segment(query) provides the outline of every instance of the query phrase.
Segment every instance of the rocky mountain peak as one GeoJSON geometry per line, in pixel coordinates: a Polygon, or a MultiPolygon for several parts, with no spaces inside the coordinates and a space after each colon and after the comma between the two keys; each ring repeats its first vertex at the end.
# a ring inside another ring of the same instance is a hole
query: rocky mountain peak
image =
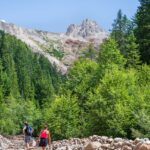
{"type": "Polygon", "coordinates": [[[5,20],[0,20],[0,30],[6,31],[5,32],[15,36],[19,39],[26,43],[32,50],[34,53],[38,53],[44,55],[51,63],[56,65],[59,71],[61,71],[63,74],[67,72],[68,69],[73,63],[80,55],[80,51],[86,48],[87,48],[90,43],[93,43],[94,47],[98,49],[100,44],[109,36],[107,32],[100,28],[98,24],[94,21],[87,19],[86,19],[79,25],[71,24],[68,28],[66,33],[56,33],[24,28],[20,27],[12,23],[5,22],[5,20]]]}
{"type": "Polygon", "coordinates": [[[97,35],[101,35],[108,34],[101,28],[100,27],[96,22],[89,19],[85,19],[81,24],[82,25],[78,25],[72,24],[70,25],[67,30],[66,35],[74,37],[80,37],[84,38],[93,37],[97,37],[97,35]]]}

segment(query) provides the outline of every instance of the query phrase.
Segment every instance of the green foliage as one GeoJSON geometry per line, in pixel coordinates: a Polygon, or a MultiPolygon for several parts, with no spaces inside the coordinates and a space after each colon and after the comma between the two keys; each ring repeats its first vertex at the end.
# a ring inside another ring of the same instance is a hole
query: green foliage
{"type": "Polygon", "coordinates": [[[22,99],[21,101],[17,100],[13,99],[15,98],[9,97],[6,100],[5,98],[5,103],[1,103],[0,106],[0,133],[3,134],[7,135],[8,134],[13,134],[13,135],[22,133],[23,122],[27,120],[31,123],[33,124],[39,119],[40,115],[40,111],[37,109],[35,103],[31,101],[24,102],[22,99]]]}
{"type": "MultiPolygon", "coordinates": [[[[83,58],[76,62],[73,67],[69,72],[65,88],[67,91],[70,90],[72,95],[77,97],[79,103],[80,111],[80,123],[85,130],[81,128],[80,129],[84,136],[95,134],[113,136],[118,136],[131,138],[133,134],[132,132],[134,129],[139,132],[144,133],[136,127],[139,126],[136,114],[144,109],[145,110],[147,109],[148,101],[150,99],[148,90],[150,85],[149,78],[149,67],[147,66],[138,67],[138,70],[132,68],[134,67],[125,68],[126,60],[120,52],[115,41],[112,39],[108,39],[101,47],[99,55],[98,63],[87,58],[83,58]],[[147,74],[144,76],[145,72],[147,74]]],[[[136,53],[133,53],[131,60],[135,59],[134,63],[130,62],[131,66],[137,64],[138,60],[134,55],[136,53]]],[[[135,52],[137,47],[131,42],[129,45],[129,49],[135,49],[135,52]]],[[[131,34],[129,37],[134,38],[131,34]]],[[[148,131],[147,127],[144,131],[148,131]]],[[[147,113],[148,117],[150,115],[147,113]]]]}
{"type": "Polygon", "coordinates": [[[63,58],[64,54],[64,52],[60,50],[54,49],[53,48],[52,52],[49,52],[51,55],[55,57],[60,59],[61,60],[63,58]]]}
{"type": "MultiPolygon", "coordinates": [[[[136,127],[132,129],[132,134],[135,139],[137,137],[142,138],[149,138],[150,136],[150,127],[149,129],[150,123],[150,112],[145,110],[142,110],[138,113],[140,114],[135,114],[135,116],[137,120],[137,125],[136,127]]],[[[148,109],[150,110],[150,106],[148,109]]]]}
{"type": "Polygon", "coordinates": [[[143,65],[140,69],[138,73],[138,81],[137,83],[140,88],[140,92],[139,95],[141,100],[139,103],[139,99],[137,99],[136,104],[135,119],[136,117],[137,122],[136,126],[132,129],[133,134],[132,132],[133,137],[148,138],[150,137],[150,127],[149,129],[150,123],[150,89],[150,67],[146,65],[143,65]],[[139,104],[140,102],[140,106],[139,104]]]}
{"type": "Polygon", "coordinates": [[[14,37],[4,33],[1,30],[0,35],[0,112],[1,110],[0,117],[0,134],[13,134],[20,133],[20,128],[25,120],[28,120],[31,124],[35,125],[35,128],[38,128],[39,126],[38,120],[40,120],[40,116],[41,110],[44,106],[49,106],[55,94],[58,93],[59,86],[61,82],[61,76],[45,57],[37,54],[32,53],[25,43],[22,42],[14,37]]]}
{"type": "Polygon", "coordinates": [[[87,115],[86,115],[88,110],[85,104],[85,103],[89,97],[89,91],[91,91],[95,85],[96,80],[95,77],[98,68],[98,64],[95,61],[88,58],[81,58],[79,61],[75,62],[74,66],[71,68],[67,76],[67,80],[65,84],[64,83],[64,88],[63,93],[68,93],[68,90],[74,98],[74,96],[77,98],[80,109],[80,120],[78,120],[80,125],[80,132],[79,136],[82,137],[89,135],[89,133],[87,129],[88,121],[87,115]]]}
{"type": "Polygon", "coordinates": [[[102,135],[102,134],[109,135],[118,135],[122,136],[126,133],[124,130],[126,124],[133,122],[130,120],[129,122],[130,117],[129,113],[130,109],[129,104],[130,106],[130,98],[128,92],[128,85],[126,82],[127,78],[129,78],[126,74],[114,67],[110,72],[105,75],[101,81],[96,89],[94,94],[91,93],[90,99],[87,104],[88,105],[90,109],[90,113],[89,115],[92,121],[90,125],[91,132],[97,133],[95,132],[97,132],[102,135]]]}
{"type": "MultiPolygon", "coordinates": [[[[89,124],[89,128],[91,131],[91,133],[103,135],[115,136],[132,137],[131,134],[131,128],[136,127],[138,123],[138,121],[135,115],[138,112],[142,111],[143,109],[148,110],[145,106],[149,104],[149,100],[148,102],[149,97],[149,93],[148,91],[149,87],[146,87],[144,91],[143,86],[139,87],[138,83],[139,79],[137,71],[131,69],[127,71],[126,70],[122,70],[122,71],[117,68],[113,67],[111,71],[107,72],[99,84],[94,91],[95,91],[95,93],[91,93],[90,96],[89,100],[87,102],[87,107],[88,105],[90,111],[89,112],[90,120],[92,120],[93,121],[89,124]]],[[[147,113],[148,117],[150,114],[147,113]]]]}
{"type": "Polygon", "coordinates": [[[133,33],[132,33],[127,37],[126,52],[125,58],[126,56],[127,60],[127,64],[126,62],[127,67],[131,67],[136,68],[140,63],[141,65],[140,56],[139,50],[138,48],[138,44],[136,44],[136,39],[133,33]]]}
{"type": "Polygon", "coordinates": [[[88,59],[80,59],[80,60],[76,62],[69,72],[67,79],[68,79],[65,85],[66,86],[65,88],[67,89],[77,96],[80,100],[81,106],[84,100],[85,101],[88,97],[88,90],[90,90],[91,86],[93,83],[93,76],[95,73],[98,67],[98,65],[95,61],[88,59]]]}
{"type": "Polygon", "coordinates": [[[126,61],[126,60],[120,52],[118,48],[117,47],[117,43],[111,38],[109,39],[104,43],[101,45],[99,56],[98,61],[100,65],[103,69],[110,68],[111,68],[111,67],[113,64],[116,65],[121,68],[125,65],[126,61]]]}
{"type": "Polygon", "coordinates": [[[57,97],[53,103],[52,104],[50,108],[45,110],[45,118],[44,116],[45,122],[47,122],[52,132],[54,140],[55,139],[60,139],[72,137],[76,137],[80,135],[79,124],[79,107],[78,102],[76,97],[73,97],[69,94],[65,95],[60,96],[62,97],[57,97]]]}
{"type": "Polygon", "coordinates": [[[126,15],[123,15],[121,10],[119,10],[117,14],[117,18],[115,19],[113,25],[111,26],[113,26],[111,34],[111,37],[115,39],[117,42],[119,48],[122,54],[126,54],[126,50],[125,47],[126,43],[126,39],[129,34],[131,29],[132,29],[132,22],[128,19],[126,15]]]}
{"type": "Polygon", "coordinates": [[[95,49],[94,48],[93,44],[91,44],[93,43],[89,44],[88,49],[87,47],[84,51],[83,49],[82,56],[82,58],[88,58],[92,60],[94,60],[96,58],[97,54],[97,50],[95,49]]]}
{"type": "Polygon", "coordinates": [[[119,10],[117,16],[116,20],[114,20],[113,26],[111,34],[111,37],[116,41],[118,45],[118,49],[120,50],[121,54],[123,54],[126,59],[127,59],[127,63],[126,66],[129,67],[137,67],[138,64],[140,64],[140,59],[139,46],[136,42],[136,39],[133,33],[135,26],[126,16],[127,15],[123,15],[121,10],[119,10]]]}

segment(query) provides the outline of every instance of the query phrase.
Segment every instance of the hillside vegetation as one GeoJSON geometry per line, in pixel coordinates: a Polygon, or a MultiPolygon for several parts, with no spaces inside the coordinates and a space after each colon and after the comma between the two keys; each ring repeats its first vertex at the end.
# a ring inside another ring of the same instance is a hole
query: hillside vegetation
{"type": "Polygon", "coordinates": [[[73,137],[83,137],[96,134],[96,135],[117,136],[129,138],[140,137],[150,137],[150,62],[149,64],[150,56],[150,19],[149,15],[150,5],[150,0],[140,0],[141,4],[137,11],[136,18],[134,21],[129,20],[125,15],[123,15],[121,10],[118,11],[117,18],[115,19],[110,37],[100,46],[99,50],[95,50],[92,44],[86,49],[65,75],[62,75],[57,71],[56,66],[52,65],[44,56],[32,52],[31,50],[26,44],[12,36],[1,31],[0,34],[0,116],[0,134],[6,135],[13,134],[20,134],[24,121],[27,120],[35,129],[34,135],[38,134],[43,124],[47,123],[52,133],[54,140],[73,137]],[[146,25],[145,24],[144,20],[147,20],[146,25]],[[144,33],[144,37],[140,34],[144,33]]]}

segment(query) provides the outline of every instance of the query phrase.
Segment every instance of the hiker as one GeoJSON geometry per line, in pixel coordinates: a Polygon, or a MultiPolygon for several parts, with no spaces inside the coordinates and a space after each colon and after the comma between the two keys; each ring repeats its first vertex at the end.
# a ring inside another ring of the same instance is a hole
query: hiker
{"type": "Polygon", "coordinates": [[[29,126],[28,122],[25,122],[24,125],[23,131],[25,143],[26,145],[26,149],[29,150],[30,148],[30,143],[32,142],[32,138],[33,128],[30,126],[29,126]]]}
{"type": "Polygon", "coordinates": [[[39,137],[39,142],[40,140],[39,145],[41,148],[42,146],[42,150],[46,150],[47,145],[49,144],[50,146],[51,142],[51,137],[50,133],[48,129],[48,127],[49,126],[45,125],[43,130],[41,130],[39,137]]]}

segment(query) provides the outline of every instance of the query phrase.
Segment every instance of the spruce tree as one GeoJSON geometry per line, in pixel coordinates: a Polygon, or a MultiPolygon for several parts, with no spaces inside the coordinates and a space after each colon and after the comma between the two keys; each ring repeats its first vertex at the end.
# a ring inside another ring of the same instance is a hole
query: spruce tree
{"type": "Polygon", "coordinates": [[[133,33],[131,33],[127,38],[126,49],[126,53],[125,58],[126,56],[127,60],[126,66],[128,67],[132,67],[136,68],[140,63],[141,65],[140,56],[139,49],[138,45],[139,46],[136,42],[136,39],[133,33]]]}
{"type": "Polygon", "coordinates": [[[120,52],[117,46],[117,44],[115,40],[111,38],[109,39],[104,43],[101,46],[99,56],[98,61],[101,67],[101,68],[105,69],[108,68],[112,68],[113,63],[114,64],[117,65],[117,66],[122,68],[125,65],[126,61],[126,60],[120,52]]]}
{"type": "Polygon", "coordinates": [[[145,63],[150,64],[150,0],[138,0],[140,1],[140,5],[137,11],[136,16],[136,21],[137,27],[135,31],[136,36],[139,46],[141,54],[142,61],[145,63]]]}
{"type": "Polygon", "coordinates": [[[117,14],[117,18],[115,19],[113,24],[112,27],[113,27],[112,30],[111,37],[114,38],[118,45],[119,50],[120,48],[121,53],[125,55],[126,53],[126,48],[125,50],[126,43],[126,39],[132,27],[131,22],[127,17],[126,15],[123,15],[121,10],[119,10],[117,14]]]}

